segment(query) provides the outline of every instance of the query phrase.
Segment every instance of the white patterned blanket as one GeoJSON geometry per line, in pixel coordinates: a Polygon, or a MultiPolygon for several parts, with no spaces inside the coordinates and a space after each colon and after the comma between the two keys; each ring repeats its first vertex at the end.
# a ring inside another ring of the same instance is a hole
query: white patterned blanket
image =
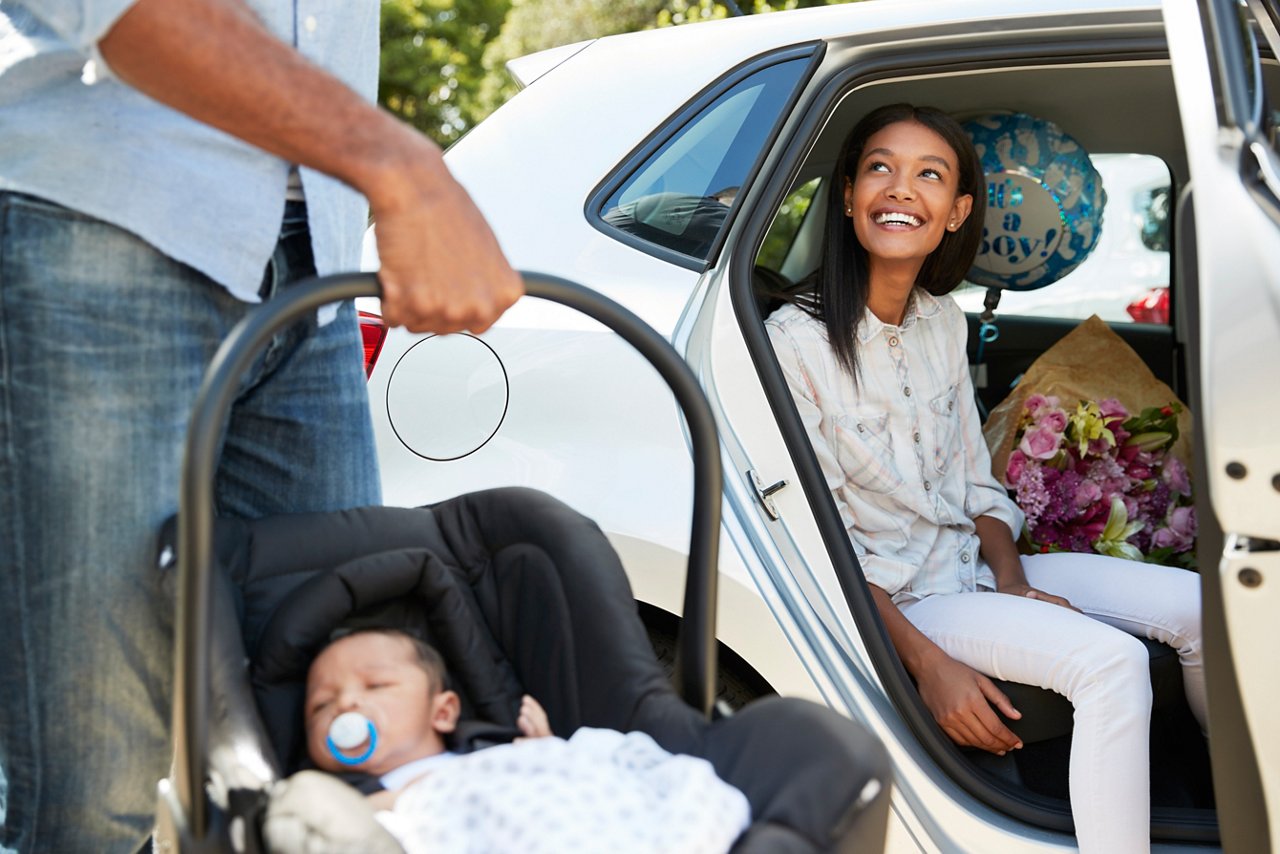
{"type": "Polygon", "coordinates": [[[708,761],[665,752],[646,734],[582,728],[568,740],[548,737],[489,748],[446,762],[402,790],[392,811],[378,812],[377,818],[400,842],[408,854],[431,852],[619,852],[623,854],[707,854],[725,852],[749,823],[749,806],[743,794],[719,779],[708,761]]]}

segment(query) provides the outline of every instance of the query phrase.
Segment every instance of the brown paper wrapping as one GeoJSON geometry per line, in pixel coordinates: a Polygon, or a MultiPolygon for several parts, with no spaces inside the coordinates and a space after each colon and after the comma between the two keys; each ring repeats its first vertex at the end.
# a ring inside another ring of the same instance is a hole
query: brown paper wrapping
{"type": "Polygon", "coordinates": [[[1079,325],[1036,359],[1010,394],[990,413],[983,430],[992,458],[992,471],[1002,484],[1025,400],[1035,393],[1057,396],[1069,413],[1079,401],[1115,398],[1134,416],[1144,408],[1178,402],[1183,408],[1178,418],[1179,438],[1170,451],[1191,470],[1192,442],[1192,418],[1187,406],[1178,399],[1171,388],[1156,378],[1135,351],[1095,314],[1079,325]]]}

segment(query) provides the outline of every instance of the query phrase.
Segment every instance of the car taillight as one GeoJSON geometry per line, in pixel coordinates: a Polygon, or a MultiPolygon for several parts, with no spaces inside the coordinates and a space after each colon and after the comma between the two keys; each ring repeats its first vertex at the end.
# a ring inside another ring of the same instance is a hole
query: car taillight
{"type": "Polygon", "coordinates": [[[363,345],[366,376],[370,376],[387,335],[387,328],[378,315],[360,310],[358,316],[363,345]]]}
{"type": "Polygon", "coordinates": [[[1126,308],[1127,312],[1135,322],[1168,325],[1170,309],[1170,292],[1168,287],[1154,287],[1130,303],[1126,308]]]}

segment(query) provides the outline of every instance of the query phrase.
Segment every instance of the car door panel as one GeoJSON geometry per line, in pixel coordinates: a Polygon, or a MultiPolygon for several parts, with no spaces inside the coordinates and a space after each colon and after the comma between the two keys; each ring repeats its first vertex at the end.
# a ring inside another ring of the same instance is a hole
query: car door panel
{"type": "Polygon", "coordinates": [[[1201,0],[1196,5],[1166,0],[1164,10],[1197,216],[1180,213],[1184,241],[1194,236],[1199,322],[1191,337],[1197,373],[1195,399],[1203,435],[1200,509],[1219,550],[1211,554],[1201,545],[1210,729],[1223,839],[1230,851],[1280,851],[1280,823],[1269,820],[1280,801],[1280,697],[1272,653],[1275,616],[1280,607],[1280,445],[1274,440],[1277,409],[1274,391],[1280,346],[1280,215],[1273,116],[1268,117],[1267,85],[1276,86],[1274,66],[1265,72],[1258,47],[1242,17],[1247,8],[1265,24],[1276,21],[1274,0],[1241,4],[1226,0],[1201,0]]]}

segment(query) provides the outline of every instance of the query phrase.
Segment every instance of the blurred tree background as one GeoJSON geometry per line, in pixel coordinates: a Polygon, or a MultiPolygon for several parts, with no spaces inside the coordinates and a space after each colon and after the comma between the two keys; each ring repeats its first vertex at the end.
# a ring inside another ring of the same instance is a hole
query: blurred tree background
{"type": "Polygon", "coordinates": [[[618,33],[663,26],[681,25],[726,17],[736,12],[756,14],[801,7],[829,5],[854,0],[738,0],[727,3],[710,0],[383,0],[381,20],[382,42],[379,99],[384,106],[446,147],[515,93],[504,65],[508,60],[548,48],[618,33]]]}

